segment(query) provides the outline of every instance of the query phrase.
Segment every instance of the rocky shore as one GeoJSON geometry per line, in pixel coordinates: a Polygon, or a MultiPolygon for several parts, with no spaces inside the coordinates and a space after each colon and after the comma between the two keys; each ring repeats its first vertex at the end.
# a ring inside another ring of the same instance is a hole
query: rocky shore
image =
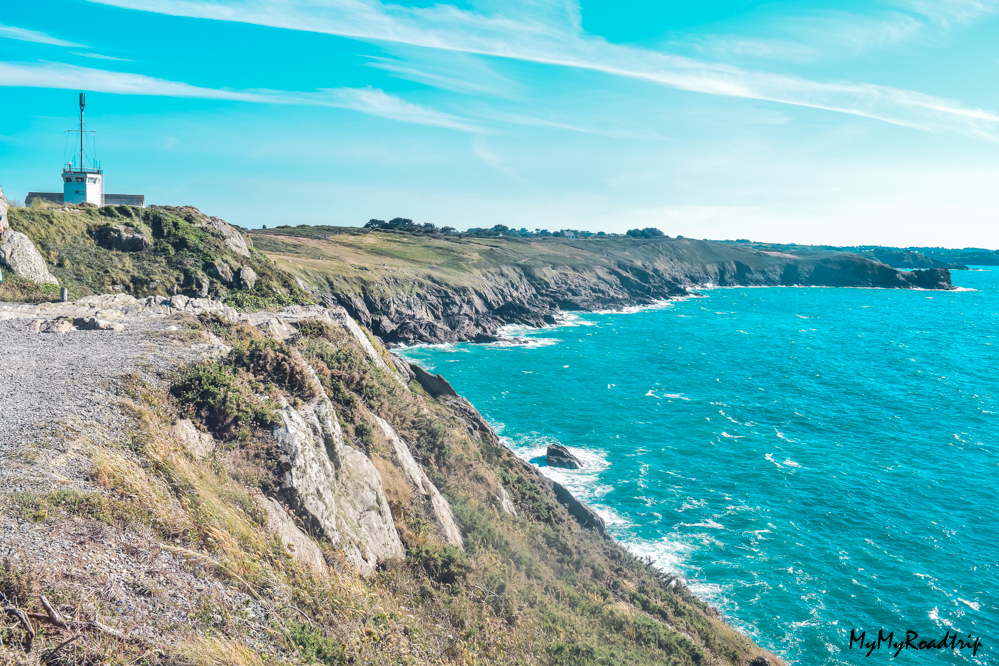
{"type": "Polygon", "coordinates": [[[512,324],[538,327],[553,323],[565,311],[613,310],[652,304],[658,301],[692,295],[700,288],[714,286],[812,286],[952,290],[950,271],[944,267],[905,272],[854,254],[803,256],[757,252],[735,258],[715,256],[717,244],[700,241],[671,241],[646,244],[644,249],[652,261],[618,262],[613,265],[578,268],[550,265],[538,268],[513,265],[480,273],[475,285],[457,284],[431,275],[407,285],[400,285],[393,276],[380,283],[369,281],[361,292],[334,287],[323,297],[344,307],[350,315],[388,343],[400,344],[496,341],[500,327],[512,324]]]}

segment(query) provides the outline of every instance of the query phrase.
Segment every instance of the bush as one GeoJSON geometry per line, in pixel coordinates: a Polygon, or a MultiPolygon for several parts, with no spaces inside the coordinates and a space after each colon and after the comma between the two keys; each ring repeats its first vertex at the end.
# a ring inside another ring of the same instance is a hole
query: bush
{"type": "Polygon", "coordinates": [[[316,397],[317,391],[308,367],[299,355],[291,350],[285,343],[269,338],[260,338],[249,342],[246,347],[236,347],[232,352],[227,362],[237,367],[245,369],[260,378],[266,379],[302,398],[309,399],[316,397]]]}
{"type": "Polygon", "coordinates": [[[417,546],[407,550],[407,560],[416,568],[421,569],[431,578],[441,584],[453,584],[467,575],[471,570],[471,565],[466,554],[459,548],[449,545],[430,544],[417,546]]]}
{"type": "Polygon", "coordinates": [[[275,410],[255,395],[246,381],[241,379],[230,366],[213,362],[201,362],[190,367],[171,388],[171,393],[179,400],[197,411],[207,425],[221,437],[230,436],[238,429],[252,426],[273,427],[280,423],[275,410]]]}
{"type": "Polygon", "coordinates": [[[325,635],[319,629],[310,625],[293,621],[288,624],[289,634],[295,648],[307,664],[322,664],[326,666],[336,666],[348,663],[346,649],[344,645],[333,638],[325,635]]]}

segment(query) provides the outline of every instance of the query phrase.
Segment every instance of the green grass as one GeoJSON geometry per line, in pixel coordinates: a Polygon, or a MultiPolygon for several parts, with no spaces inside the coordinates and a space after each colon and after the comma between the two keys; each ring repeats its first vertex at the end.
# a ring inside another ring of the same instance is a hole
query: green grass
{"type": "Polygon", "coordinates": [[[270,309],[289,304],[312,303],[311,297],[298,286],[290,275],[276,268],[273,261],[252,247],[248,258],[231,250],[220,231],[206,226],[207,217],[194,208],[106,206],[98,208],[91,206],[58,208],[43,206],[35,208],[11,208],[9,214],[12,229],[24,233],[33,241],[52,272],[75,298],[98,293],[124,292],[139,298],[154,295],[166,296],[176,289],[193,293],[208,284],[208,293],[243,309],[270,309]],[[122,226],[149,239],[148,248],[127,251],[114,249],[110,239],[122,226]],[[245,265],[252,268],[259,277],[251,293],[219,278],[245,265]]]}

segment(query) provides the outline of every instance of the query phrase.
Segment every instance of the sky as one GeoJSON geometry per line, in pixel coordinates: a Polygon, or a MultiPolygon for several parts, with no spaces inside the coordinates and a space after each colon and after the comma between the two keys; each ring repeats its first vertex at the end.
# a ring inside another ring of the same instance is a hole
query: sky
{"type": "Polygon", "coordinates": [[[362,225],[370,218],[404,217],[459,229],[494,226],[618,232],[648,225],[684,237],[846,245],[861,244],[999,248],[999,0],[699,0],[490,0],[390,3],[373,0],[35,0],[5,3],[0,16],[0,184],[9,198],[22,199],[28,191],[60,191],[59,170],[72,157],[78,92],[87,92],[88,162],[99,159],[108,192],[145,194],[149,204],[191,205],[245,227],[309,224],[362,225]]]}

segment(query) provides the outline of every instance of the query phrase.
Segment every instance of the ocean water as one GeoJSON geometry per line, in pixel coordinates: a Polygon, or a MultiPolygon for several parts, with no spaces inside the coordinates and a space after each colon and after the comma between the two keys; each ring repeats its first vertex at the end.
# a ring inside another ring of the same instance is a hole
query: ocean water
{"type": "Polygon", "coordinates": [[[501,343],[414,347],[401,352],[411,360],[443,375],[491,421],[511,448],[592,505],[605,519],[612,534],[634,552],[683,577],[694,591],[721,610],[730,623],[795,664],[858,664],[891,659],[894,652],[884,645],[869,656],[850,641],[851,631],[919,633],[917,641],[952,635],[981,638],[976,657],[968,650],[902,651],[907,663],[994,664],[999,656],[999,316],[999,269],[953,273],[959,292],[807,288],[733,288],[705,290],[702,296],[630,313],[576,314],[563,326],[537,330],[507,330],[511,338],[501,343]],[[567,446],[586,463],[578,472],[544,467],[546,443],[557,441],[567,446]]]}

